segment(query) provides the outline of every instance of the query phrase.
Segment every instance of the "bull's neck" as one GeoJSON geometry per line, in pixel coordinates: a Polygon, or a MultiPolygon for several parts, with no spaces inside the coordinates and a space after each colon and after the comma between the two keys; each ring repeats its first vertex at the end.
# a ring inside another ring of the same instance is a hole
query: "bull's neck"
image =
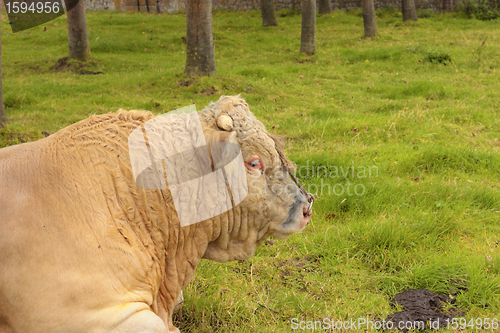
{"type": "Polygon", "coordinates": [[[81,192],[85,194],[94,193],[96,202],[99,208],[90,207],[90,211],[98,209],[102,212],[100,216],[106,216],[109,230],[114,226],[118,237],[114,237],[113,241],[129,244],[128,249],[151,263],[150,271],[147,275],[152,282],[161,280],[165,271],[165,258],[170,235],[169,224],[169,211],[164,199],[160,190],[146,190],[137,186],[132,170],[128,147],[128,139],[131,132],[153,116],[149,113],[143,112],[117,112],[119,113],[94,116],[65,128],[53,135],[50,148],[54,151],[56,164],[67,165],[71,166],[75,182],[81,192]]]}
{"type": "Polygon", "coordinates": [[[226,217],[222,228],[215,226],[215,218],[181,228],[175,212],[175,207],[168,190],[148,190],[137,186],[132,169],[127,145],[129,133],[142,123],[150,119],[151,115],[131,119],[130,114],[96,116],[64,129],[54,135],[53,140],[55,163],[62,162],[75,166],[74,175],[82,193],[97,193],[99,207],[90,207],[89,211],[99,209],[102,216],[110,214],[105,222],[115,227],[115,236],[112,241],[121,243],[120,247],[128,249],[147,262],[149,271],[143,272],[145,279],[159,292],[151,307],[171,309],[181,289],[187,284],[194,274],[195,269],[204,254],[209,242],[219,238],[227,240],[234,228],[225,225],[235,225],[234,221],[229,222],[226,217]]]}

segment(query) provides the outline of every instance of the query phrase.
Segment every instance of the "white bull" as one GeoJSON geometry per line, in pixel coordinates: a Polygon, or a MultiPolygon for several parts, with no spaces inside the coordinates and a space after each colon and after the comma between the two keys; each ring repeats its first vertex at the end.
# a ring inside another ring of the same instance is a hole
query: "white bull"
{"type": "Polygon", "coordinates": [[[169,189],[145,189],[137,185],[132,171],[127,140],[133,130],[154,117],[148,112],[131,111],[94,116],[67,127],[41,141],[0,149],[0,333],[96,333],[179,332],[171,321],[175,302],[192,277],[199,261],[204,258],[221,262],[246,259],[254,254],[257,246],[270,236],[284,238],[304,228],[311,219],[312,196],[294,184],[287,171],[291,165],[279,150],[274,140],[239,97],[223,97],[199,113],[206,142],[232,142],[240,147],[246,171],[248,194],[240,204],[217,216],[181,228],[169,189]]]}

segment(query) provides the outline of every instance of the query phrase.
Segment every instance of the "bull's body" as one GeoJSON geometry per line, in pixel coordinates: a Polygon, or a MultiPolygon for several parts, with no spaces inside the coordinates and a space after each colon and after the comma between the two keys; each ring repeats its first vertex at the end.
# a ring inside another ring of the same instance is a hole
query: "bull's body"
{"type": "MultiPolygon", "coordinates": [[[[269,226],[252,227],[258,224],[252,209],[234,209],[213,219],[181,228],[175,215],[168,191],[140,189],[136,186],[131,170],[127,146],[127,135],[135,128],[152,117],[149,113],[136,112],[96,116],[66,128],[40,141],[11,147],[0,150],[0,333],[95,332],[177,332],[171,318],[175,302],[182,288],[189,282],[200,259],[204,257],[220,261],[244,259],[252,255],[257,245],[272,234],[269,226]]],[[[305,227],[301,226],[285,233],[287,235],[305,227]]]]}
{"type": "MultiPolygon", "coordinates": [[[[0,150],[0,332],[9,332],[8,326],[18,332],[106,332],[118,327],[127,319],[134,318],[132,314],[158,307],[156,295],[160,287],[159,272],[162,268],[159,260],[144,246],[154,247],[154,241],[145,230],[140,236],[119,217],[125,217],[125,212],[118,212],[124,205],[119,203],[119,196],[126,201],[127,193],[119,191],[119,178],[116,184],[113,178],[122,176],[117,161],[121,157],[98,153],[99,149],[90,144],[85,148],[65,147],[64,142],[71,142],[70,132],[58,133],[43,140],[0,150]],[[93,157],[87,154],[93,150],[97,153],[93,157]]],[[[152,316],[142,324],[152,325],[158,320],[158,327],[165,326],[158,317],[152,316]]],[[[98,145],[113,144],[109,142],[93,142],[98,145]]],[[[141,214],[138,209],[130,214],[141,214]]],[[[137,333],[143,331],[136,326],[137,333]]],[[[126,162],[127,155],[121,161],[126,162]]]]}

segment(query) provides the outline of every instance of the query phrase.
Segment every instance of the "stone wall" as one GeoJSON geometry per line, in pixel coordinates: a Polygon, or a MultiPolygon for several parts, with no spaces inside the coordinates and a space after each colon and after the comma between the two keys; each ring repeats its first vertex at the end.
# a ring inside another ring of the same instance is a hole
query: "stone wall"
{"type": "MultiPolygon", "coordinates": [[[[186,0],[85,0],[86,4],[87,10],[110,10],[154,12],[171,12],[184,9],[186,0]]],[[[213,9],[242,10],[260,10],[260,0],[213,0],[213,9]]],[[[415,4],[417,8],[432,8],[441,10],[444,4],[448,8],[454,7],[449,5],[457,0],[415,0],[415,4]]],[[[349,10],[357,8],[361,8],[361,0],[331,0],[334,9],[349,10]]],[[[286,9],[300,9],[300,0],[274,0],[275,4],[277,10],[286,9]]],[[[375,6],[377,8],[390,5],[400,9],[401,4],[401,0],[374,0],[375,6]]]]}
{"type": "MultiPolygon", "coordinates": [[[[249,9],[260,10],[260,0],[213,0],[214,8],[228,9],[233,10],[247,10],[249,9]]],[[[349,10],[362,7],[362,0],[331,0],[332,6],[334,9],[345,10],[349,10]]],[[[277,10],[288,9],[300,9],[301,5],[301,0],[274,0],[275,6],[277,10]]],[[[415,0],[415,4],[417,8],[432,8],[441,9],[443,0],[415,0]]],[[[378,8],[389,5],[400,8],[401,4],[401,0],[374,0],[375,7],[378,8]]]]}

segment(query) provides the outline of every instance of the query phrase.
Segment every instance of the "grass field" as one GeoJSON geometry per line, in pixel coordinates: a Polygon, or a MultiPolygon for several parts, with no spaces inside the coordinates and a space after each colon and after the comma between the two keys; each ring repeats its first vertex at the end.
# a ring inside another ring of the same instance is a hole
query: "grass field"
{"type": "Polygon", "coordinates": [[[404,25],[399,13],[378,10],[379,38],[365,39],[360,11],[334,13],[317,18],[317,54],[312,57],[299,56],[300,14],[280,11],[279,27],[261,28],[260,12],[214,12],[213,18],[217,75],[189,80],[183,76],[185,57],[185,19],[183,15],[107,12],[87,12],[93,61],[84,68],[73,62],[58,69],[57,60],[67,55],[67,29],[64,17],[27,31],[12,34],[4,11],[2,16],[3,86],[10,125],[0,131],[0,147],[38,139],[90,115],[125,109],[147,109],[159,114],[194,103],[200,109],[223,94],[242,94],[252,110],[271,132],[289,137],[287,155],[298,164],[300,180],[317,196],[313,219],[305,231],[283,241],[268,241],[251,260],[221,264],[202,260],[196,277],[185,291],[185,306],[175,319],[182,332],[291,332],[291,318],[307,321],[320,320],[383,319],[392,311],[388,301],[396,294],[410,288],[426,288],[434,292],[455,296],[458,310],[466,312],[467,319],[500,317],[500,20],[486,22],[466,19],[457,14],[435,15],[404,25]],[[98,75],[79,75],[81,71],[104,72],[98,75]]]}

